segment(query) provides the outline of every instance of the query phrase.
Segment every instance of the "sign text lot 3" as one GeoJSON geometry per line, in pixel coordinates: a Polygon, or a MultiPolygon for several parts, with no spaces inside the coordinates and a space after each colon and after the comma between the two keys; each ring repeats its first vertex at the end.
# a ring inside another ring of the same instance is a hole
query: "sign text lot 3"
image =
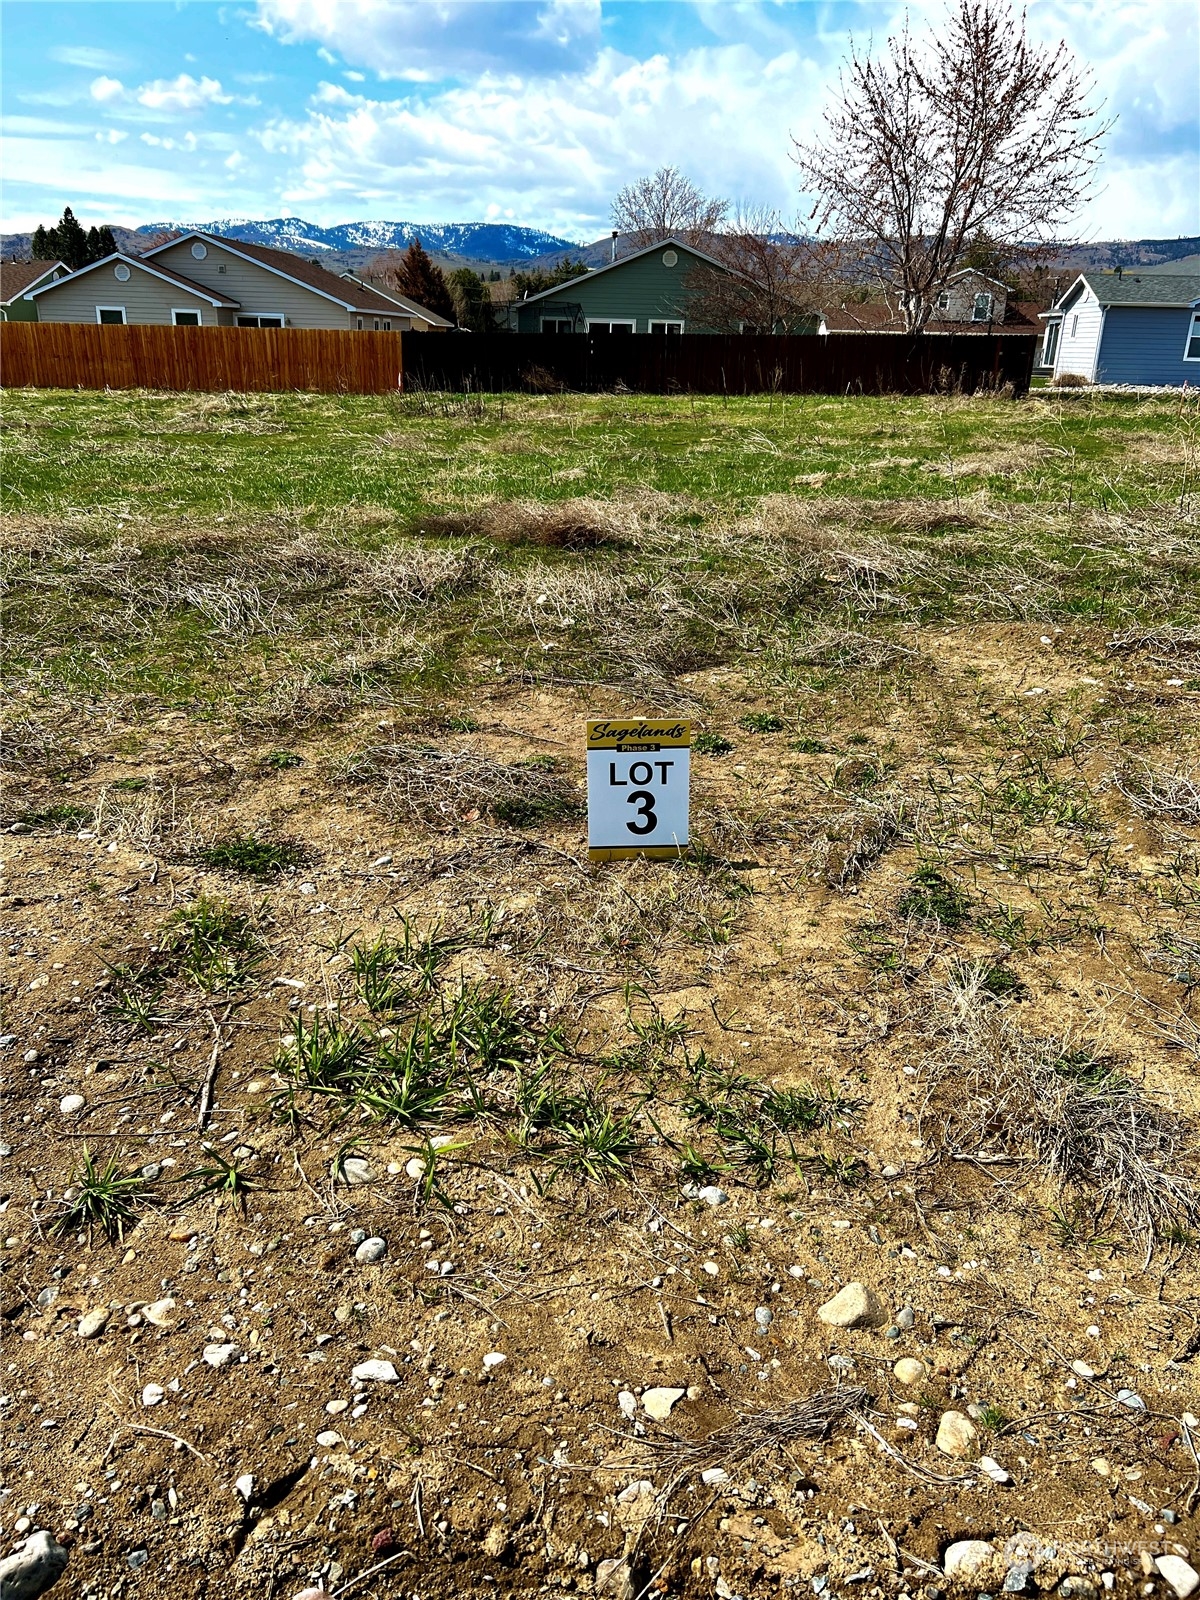
{"type": "Polygon", "coordinates": [[[587,723],[587,769],[589,852],[590,859],[614,859],[644,855],[661,858],[674,857],[689,844],[689,822],[691,722],[683,719],[646,719],[630,717],[594,720],[587,723]]]}

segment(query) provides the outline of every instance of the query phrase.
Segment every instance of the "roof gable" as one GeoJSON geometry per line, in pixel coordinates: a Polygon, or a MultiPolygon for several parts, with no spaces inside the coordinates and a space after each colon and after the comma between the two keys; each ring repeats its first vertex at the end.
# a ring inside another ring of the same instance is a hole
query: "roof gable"
{"type": "Polygon", "coordinates": [[[568,289],[577,282],[592,282],[605,274],[616,271],[656,251],[671,248],[683,252],[725,273],[731,273],[732,269],[714,257],[671,234],[651,244],[598,268],[594,269],[515,302],[514,306],[526,306],[568,289]]]}
{"type": "Polygon", "coordinates": [[[0,304],[9,305],[16,299],[28,293],[46,277],[60,268],[66,273],[66,264],[59,260],[39,260],[15,261],[0,262],[0,304]]]}
{"type": "Polygon", "coordinates": [[[156,263],[152,265],[145,259],[118,251],[30,292],[29,298],[35,298],[76,283],[82,278],[102,267],[122,261],[132,269],[145,272],[217,307],[236,308],[240,302],[214,292],[175,272],[156,263]]]}
{"type": "Polygon", "coordinates": [[[1167,309],[1181,309],[1190,306],[1200,295],[1200,273],[1179,274],[1149,273],[1126,269],[1120,273],[1083,272],[1059,302],[1056,309],[1066,309],[1077,300],[1076,286],[1082,284],[1101,306],[1136,307],[1167,309]]]}

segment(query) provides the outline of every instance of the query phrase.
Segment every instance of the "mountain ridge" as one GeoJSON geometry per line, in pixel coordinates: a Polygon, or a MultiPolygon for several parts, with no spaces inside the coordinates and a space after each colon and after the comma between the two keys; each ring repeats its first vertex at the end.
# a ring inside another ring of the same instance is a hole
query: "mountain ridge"
{"type": "Polygon", "coordinates": [[[149,223],[132,230],[135,240],[170,231],[201,231],[299,253],[405,249],[416,236],[430,253],[486,260],[521,261],[551,253],[576,249],[578,244],[543,230],[511,223],[467,222],[427,224],[408,221],[360,220],[324,227],[295,216],[261,219],[231,217],[200,222],[149,223]]]}

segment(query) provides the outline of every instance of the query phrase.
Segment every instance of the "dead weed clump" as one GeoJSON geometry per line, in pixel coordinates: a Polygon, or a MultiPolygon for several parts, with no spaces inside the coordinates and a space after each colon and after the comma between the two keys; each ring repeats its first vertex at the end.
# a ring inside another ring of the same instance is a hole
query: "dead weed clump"
{"type": "Polygon", "coordinates": [[[416,544],[406,544],[381,551],[367,567],[355,586],[355,593],[365,599],[380,599],[394,610],[403,611],[458,597],[477,589],[488,574],[490,562],[482,551],[472,545],[457,551],[416,544]]]}
{"type": "Polygon", "coordinates": [[[892,846],[902,838],[906,828],[907,810],[903,795],[892,792],[874,798],[859,798],[819,836],[813,848],[811,866],[812,877],[832,889],[843,889],[858,882],[892,846]]]}
{"type": "Polygon", "coordinates": [[[932,1118],[939,1148],[970,1159],[1023,1158],[1033,1162],[1059,1189],[1093,1201],[1095,1226],[1115,1223],[1151,1248],[1155,1236],[1200,1222],[1200,1183],[1196,1180],[1197,1131],[1186,1117],[1154,1100],[1099,1043],[1081,1038],[1038,1038],[1024,1032],[987,992],[988,963],[980,961],[959,965],[943,995],[943,1040],[932,1061],[923,1125],[932,1118]]]}
{"type": "Polygon", "coordinates": [[[1133,627],[1113,635],[1107,642],[1107,649],[1110,654],[1126,655],[1138,653],[1148,653],[1156,663],[1169,666],[1186,657],[1200,657],[1200,626],[1163,626],[1149,629],[1133,627]]]}
{"type": "Polygon", "coordinates": [[[176,791],[151,785],[142,790],[126,791],[109,785],[101,788],[97,798],[91,828],[101,838],[139,850],[157,852],[169,844],[173,853],[189,853],[199,843],[196,827],[190,815],[182,816],[178,813],[176,791]]]}
{"type": "Polygon", "coordinates": [[[1178,769],[1155,769],[1144,765],[1119,772],[1114,777],[1115,786],[1141,815],[1154,820],[1164,820],[1200,826],[1200,772],[1178,769]]]}
{"type": "Polygon", "coordinates": [[[621,516],[620,508],[607,502],[581,498],[551,504],[535,501],[506,501],[457,512],[424,514],[412,524],[411,533],[427,536],[485,539],[500,545],[551,548],[573,551],[622,546],[631,530],[628,519],[621,516]]]}
{"type": "Polygon", "coordinates": [[[482,819],[521,828],[576,816],[582,809],[577,787],[562,775],[554,758],[539,758],[508,764],[469,750],[443,750],[392,745],[370,747],[351,757],[344,770],[349,780],[381,787],[380,807],[395,820],[419,822],[443,830],[482,819]]]}

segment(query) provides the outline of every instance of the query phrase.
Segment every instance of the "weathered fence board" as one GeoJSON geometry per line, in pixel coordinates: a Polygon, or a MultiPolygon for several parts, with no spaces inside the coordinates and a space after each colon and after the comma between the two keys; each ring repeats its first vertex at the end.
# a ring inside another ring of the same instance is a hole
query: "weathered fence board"
{"type": "Polygon", "coordinates": [[[918,393],[941,389],[966,391],[1010,385],[1020,394],[1029,387],[1037,335],[932,334],[913,337],[884,333],[779,336],[757,335],[562,335],[497,333],[432,339],[424,335],[404,335],[405,387],[496,392],[570,390],[601,392],[621,388],[644,393],[694,392],[711,394],[788,393],[918,393]]]}
{"type": "Polygon", "coordinates": [[[335,330],[211,328],[13,322],[0,324],[0,383],[7,387],[130,388],[183,391],[266,391],[311,390],[330,393],[392,393],[400,386],[402,353],[400,334],[335,330]]]}

